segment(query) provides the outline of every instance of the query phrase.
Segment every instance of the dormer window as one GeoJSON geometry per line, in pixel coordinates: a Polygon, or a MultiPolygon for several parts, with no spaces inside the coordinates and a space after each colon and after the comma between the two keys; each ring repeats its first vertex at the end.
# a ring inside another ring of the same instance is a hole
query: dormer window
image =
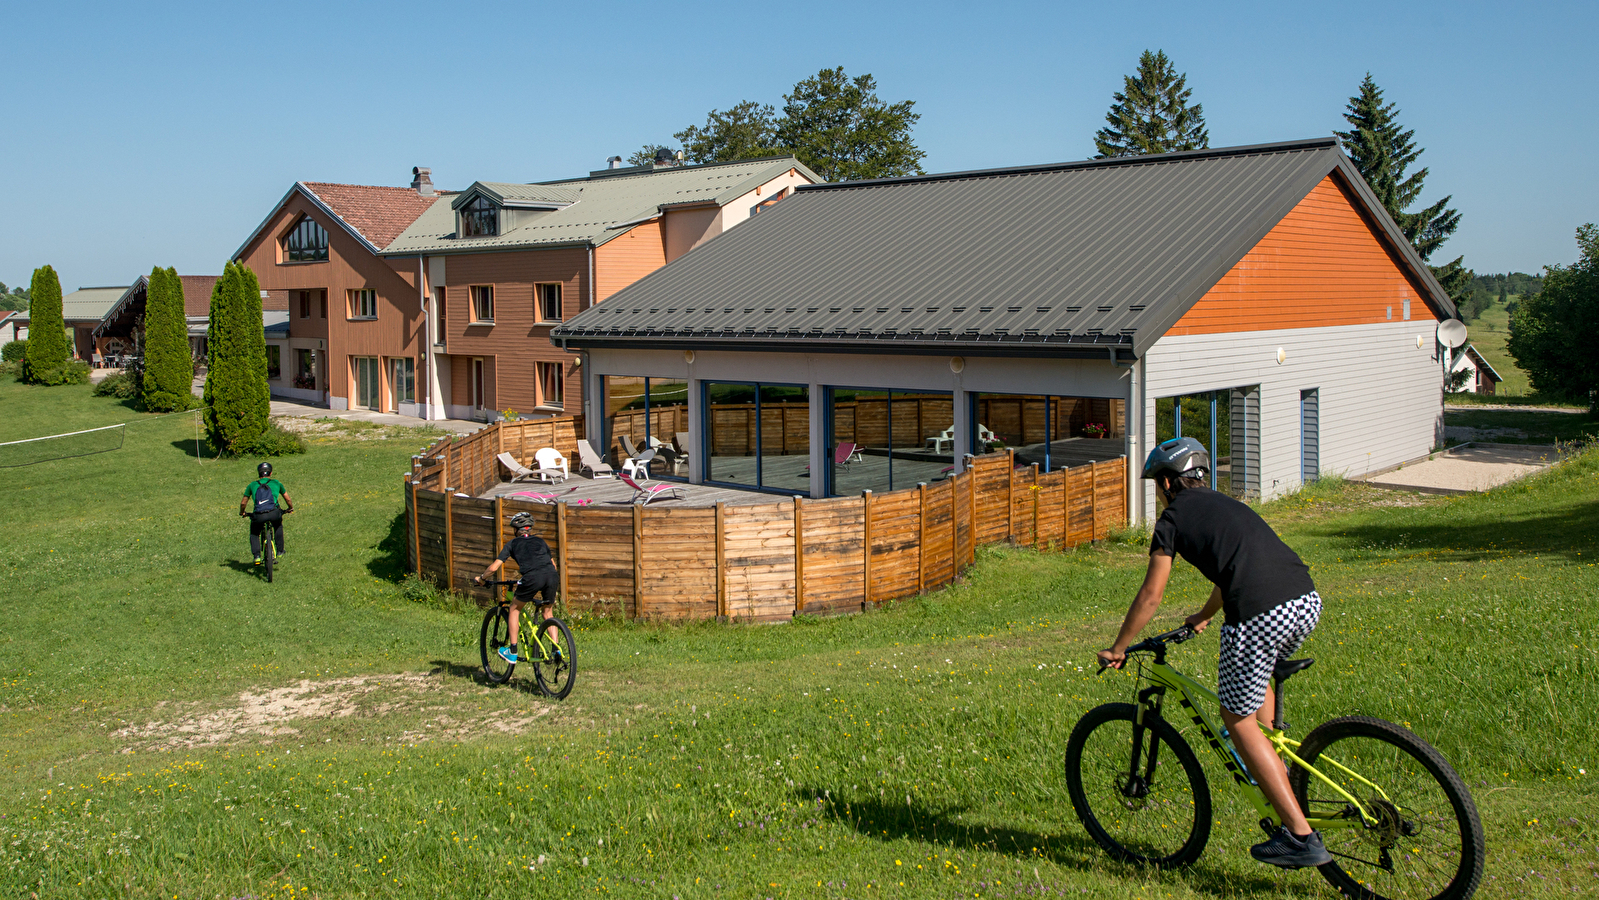
{"type": "Polygon", "coordinates": [[[460,209],[461,221],[461,237],[492,236],[498,235],[499,213],[498,207],[485,197],[478,195],[460,209]]]}
{"type": "Polygon", "coordinates": [[[308,216],[302,216],[285,236],[283,257],[285,262],[299,262],[326,261],[328,257],[328,234],[322,227],[308,216]]]}

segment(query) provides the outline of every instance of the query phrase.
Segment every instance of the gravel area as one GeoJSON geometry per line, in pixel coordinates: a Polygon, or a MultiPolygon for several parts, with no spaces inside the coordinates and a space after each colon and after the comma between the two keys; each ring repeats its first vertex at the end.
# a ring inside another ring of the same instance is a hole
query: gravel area
{"type": "Polygon", "coordinates": [[[1364,479],[1374,485],[1390,488],[1419,490],[1432,493],[1457,493],[1483,491],[1528,475],[1558,461],[1559,457],[1553,447],[1541,446],[1522,447],[1500,445],[1453,448],[1430,459],[1364,479]]]}

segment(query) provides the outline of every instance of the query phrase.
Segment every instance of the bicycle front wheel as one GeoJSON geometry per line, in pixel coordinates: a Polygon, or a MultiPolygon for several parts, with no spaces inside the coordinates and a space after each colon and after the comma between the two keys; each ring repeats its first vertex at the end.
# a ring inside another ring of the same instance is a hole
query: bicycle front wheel
{"type": "Polygon", "coordinates": [[[1167,868],[1189,865],[1199,857],[1210,837],[1211,799],[1205,775],[1189,745],[1168,722],[1149,714],[1139,747],[1134,746],[1135,705],[1113,702],[1092,709],[1079,720],[1068,740],[1064,766],[1072,805],[1088,833],[1108,854],[1121,861],[1167,868]]]}
{"type": "Polygon", "coordinates": [[[537,642],[540,653],[532,658],[536,682],[541,690],[548,696],[555,699],[563,699],[571,692],[576,673],[575,646],[570,629],[561,619],[551,618],[545,620],[539,627],[537,642]],[[550,633],[555,630],[555,638],[552,643],[550,633]]]}
{"type": "Polygon", "coordinates": [[[489,682],[499,684],[509,681],[516,665],[508,662],[497,652],[502,647],[512,643],[509,626],[509,607],[502,605],[496,605],[485,612],[480,634],[480,653],[483,671],[489,682]]]}
{"type": "Polygon", "coordinates": [[[274,527],[269,526],[263,530],[263,561],[266,580],[270,583],[274,580],[275,556],[275,546],[276,536],[274,527]]]}
{"type": "Polygon", "coordinates": [[[1353,716],[1330,720],[1310,732],[1296,753],[1357,800],[1376,821],[1364,824],[1354,805],[1298,765],[1291,768],[1290,782],[1300,807],[1312,818],[1343,820],[1338,828],[1321,823],[1321,836],[1335,860],[1318,868],[1325,879],[1347,897],[1399,900],[1463,900],[1473,894],[1481,879],[1485,851],[1483,830],[1471,794],[1461,778],[1435,749],[1402,726],[1371,717],[1353,716]]]}

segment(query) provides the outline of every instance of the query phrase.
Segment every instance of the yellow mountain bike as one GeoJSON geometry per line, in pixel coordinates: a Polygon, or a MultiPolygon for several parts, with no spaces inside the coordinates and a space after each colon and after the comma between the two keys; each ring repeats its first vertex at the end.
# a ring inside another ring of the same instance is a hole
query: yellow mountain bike
{"type": "MultiPolygon", "coordinates": [[[[1471,794],[1461,778],[1435,749],[1402,726],[1366,716],[1346,716],[1323,723],[1298,742],[1285,735],[1282,683],[1314,661],[1303,659],[1280,662],[1274,672],[1276,704],[1272,728],[1261,726],[1289,770],[1289,783],[1310,825],[1320,831],[1333,860],[1317,869],[1328,882],[1348,897],[1460,900],[1472,896],[1481,879],[1485,851],[1483,830],[1471,794]]],[[[1092,709],[1076,724],[1066,747],[1065,770],[1072,805],[1092,838],[1117,860],[1165,868],[1191,865],[1203,852],[1213,823],[1209,786],[1198,760],[1177,726],[1163,716],[1168,692],[1179,701],[1182,714],[1218,757],[1269,836],[1281,822],[1249,774],[1220,724],[1218,695],[1166,664],[1166,648],[1196,635],[1187,625],[1129,647],[1129,658],[1138,653],[1139,681],[1149,684],[1136,692],[1137,703],[1108,703],[1092,709]]]]}
{"type": "Polygon", "coordinates": [[[553,617],[539,621],[535,606],[529,604],[522,609],[518,622],[519,640],[512,640],[509,625],[510,604],[516,579],[506,580],[486,580],[481,583],[502,589],[495,606],[486,610],[480,633],[480,654],[485,677],[492,683],[501,684],[509,681],[517,664],[506,661],[498,652],[502,646],[517,644],[521,658],[531,663],[537,685],[541,692],[554,699],[564,699],[572,690],[576,673],[576,652],[571,630],[565,622],[553,617]]]}

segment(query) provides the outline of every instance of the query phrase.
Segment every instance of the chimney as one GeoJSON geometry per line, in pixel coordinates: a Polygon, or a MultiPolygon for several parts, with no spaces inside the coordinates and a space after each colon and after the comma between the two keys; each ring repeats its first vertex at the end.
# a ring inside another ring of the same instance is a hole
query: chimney
{"type": "Polygon", "coordinates": [[[621,168],[622,158],[621,156],[612,156],[607,159],[607,169],[616,169],[621,168]]]}
{"type": "Polygon", "coordinates": [[[436,193],[430,175],[432,169],[425,167],[414,167],[413,172],[413,179],[411,186],[421,197],[428,198],[434,197],[436,193]]]}

